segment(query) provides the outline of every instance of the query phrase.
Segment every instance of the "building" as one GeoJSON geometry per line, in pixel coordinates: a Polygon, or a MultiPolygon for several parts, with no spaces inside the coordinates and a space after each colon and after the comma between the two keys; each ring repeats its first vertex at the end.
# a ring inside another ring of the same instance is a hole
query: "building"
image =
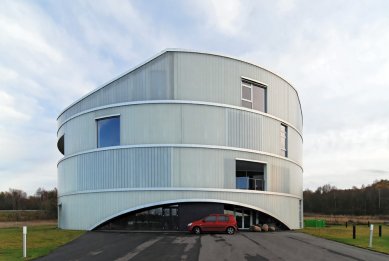
{"type": "Polygon", "coordinates": [[[274,223],[280,227],[292,229],[302,228],[302,183],[303,179],[302,158],[302,111],[297,91],[285,80],[273,73],[254,64],[224,56],[199,52],[168,49],[83,97],[65,109],[58,117],[58,149],[65,155],[58,163],[59,227],[66,229],[134,229],[167,230],[184,229],[187,223],[211,213],[235,213],[240,229],[248,228],[251,224],[264,223],[274,223]]]}

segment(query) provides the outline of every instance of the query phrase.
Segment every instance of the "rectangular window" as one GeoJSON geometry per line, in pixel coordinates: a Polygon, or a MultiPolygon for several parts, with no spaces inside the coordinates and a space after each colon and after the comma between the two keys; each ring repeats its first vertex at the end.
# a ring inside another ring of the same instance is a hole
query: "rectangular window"
{"type": "Polygon", "coordinates": [[[281,123],[280,132],[280,150],[281,156],[288,157],[288,130],[286,125],[282,124],[281,123]]]}
{"type": "Polygon", "coordinates": [[[241,85],[241,94],[242,106],[247,108],[265,112],[267,111],[266,104],[266,86],[261,84],[243,79],[241,85]]]}
{"type": "Polygon", "coordinates": [[[265,188],[264,174],[265,170],[265,164],[263,163],[254,162],[241,160],[236,160],[236,188],[238,189],[255,190],[259,190],[263,191],[265,188]]]}
{"type": "Polygon", "coordinates": [[[120,144],[120,117],[118,116],[113,116],[115,117],[110,117],[98,119],[96,120],[97,124],[97,147],[99,148],[104,147],[115,146],[119,146],[120,144]]]}

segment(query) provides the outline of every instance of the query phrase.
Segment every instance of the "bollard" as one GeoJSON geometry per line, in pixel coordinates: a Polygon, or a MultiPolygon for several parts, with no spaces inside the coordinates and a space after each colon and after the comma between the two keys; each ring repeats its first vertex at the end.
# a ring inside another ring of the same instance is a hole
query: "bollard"
{"type": "Polygon", "coordinates": [[[345,224],[345,225],[347,229],[348,224],[347,220],[345,224]]]}
{"type": "Polygon", "coordinates": [[[382,225],[379,225],[379,237],[382,237],[382,225]]]}
{"type": "Polygon", "coordinates": [[[370,226],[370,235],[369,244],[369,248],[372,248],[373,232],[374,225],[372,223],[370,226]]]}
{"type": "Polygon", "coordinates": [[[23,257],[26,258],[27,254],[27,248],[26,250],[27,244],[27,227],[25,226],[23,226],[23,257]]]}
{"type": "Polygon", "coordinates": [[[353,225],[353,239],[357,238],[356,237],[356,227],[357,226],[353,225]]]}

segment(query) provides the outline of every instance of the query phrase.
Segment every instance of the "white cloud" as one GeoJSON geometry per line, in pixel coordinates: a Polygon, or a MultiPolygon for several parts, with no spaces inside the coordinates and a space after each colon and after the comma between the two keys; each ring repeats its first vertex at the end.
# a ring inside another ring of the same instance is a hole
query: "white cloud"
{"type": "Polygon", "coordinates": [[[236,36],[244,32],[244,26],[250,15],[250,6],[252,6],[251,2],[248,1],[244,2],[237,0],[213,0],[209,1],[193,1],[189,4],[193,11],[198,17],[202,17],[201,21],[206,30],[217,31],[227,36],[236,36]]]}
{"type": "MultiPolygon", "coordinates": [[[[30,118],[29,115],[23,113],[14,109],[17,107],[14,101],[14,98],[7,94],[7,93],[0,91],[0,105],[1,103],[0,112],[0,121],[12,121],[17,120],[15,121],[23,120],[27,120],[30,118]]],[[[1,73],[0,76],[1,78],[1,73]]]]}
{"type": "Polygon", "coordinates": [[[376,178],[389,178],[388,170],[389,144],[388,138],[389,70],[389,19],[385,12],[388,4],[384,1],[364,2],[340,2],[335,5],[331,2],[291,1],[214,1],[167,2],[147,4],[134,1],[108,1],[38,2],[0,1],[0,190],[16,187],[34,192],[40,183],[56,185],[56,161],[61,157],[56,150],[56,117],[61,110],[84,94],[163,49],[170,47],[190,48],[229,54],[260,64],[284,77],[299,90],[304,114],[304,149],[305,187],[314,187],[330,182],[339,187],[352,186],[356,182],[370,183],[376,178]]]}

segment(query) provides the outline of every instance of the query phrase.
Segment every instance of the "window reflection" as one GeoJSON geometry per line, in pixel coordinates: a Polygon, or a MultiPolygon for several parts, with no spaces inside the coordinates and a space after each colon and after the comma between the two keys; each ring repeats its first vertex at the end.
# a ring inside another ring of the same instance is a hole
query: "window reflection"
{"type": "Polygon", "coordinates": [[[120,145],[120,117],[118,116],[114,116],[116,117],[112,117],[100,119],[97,120],[97,146],[98,148],[111,146],[116,146],[120,145]]]}

